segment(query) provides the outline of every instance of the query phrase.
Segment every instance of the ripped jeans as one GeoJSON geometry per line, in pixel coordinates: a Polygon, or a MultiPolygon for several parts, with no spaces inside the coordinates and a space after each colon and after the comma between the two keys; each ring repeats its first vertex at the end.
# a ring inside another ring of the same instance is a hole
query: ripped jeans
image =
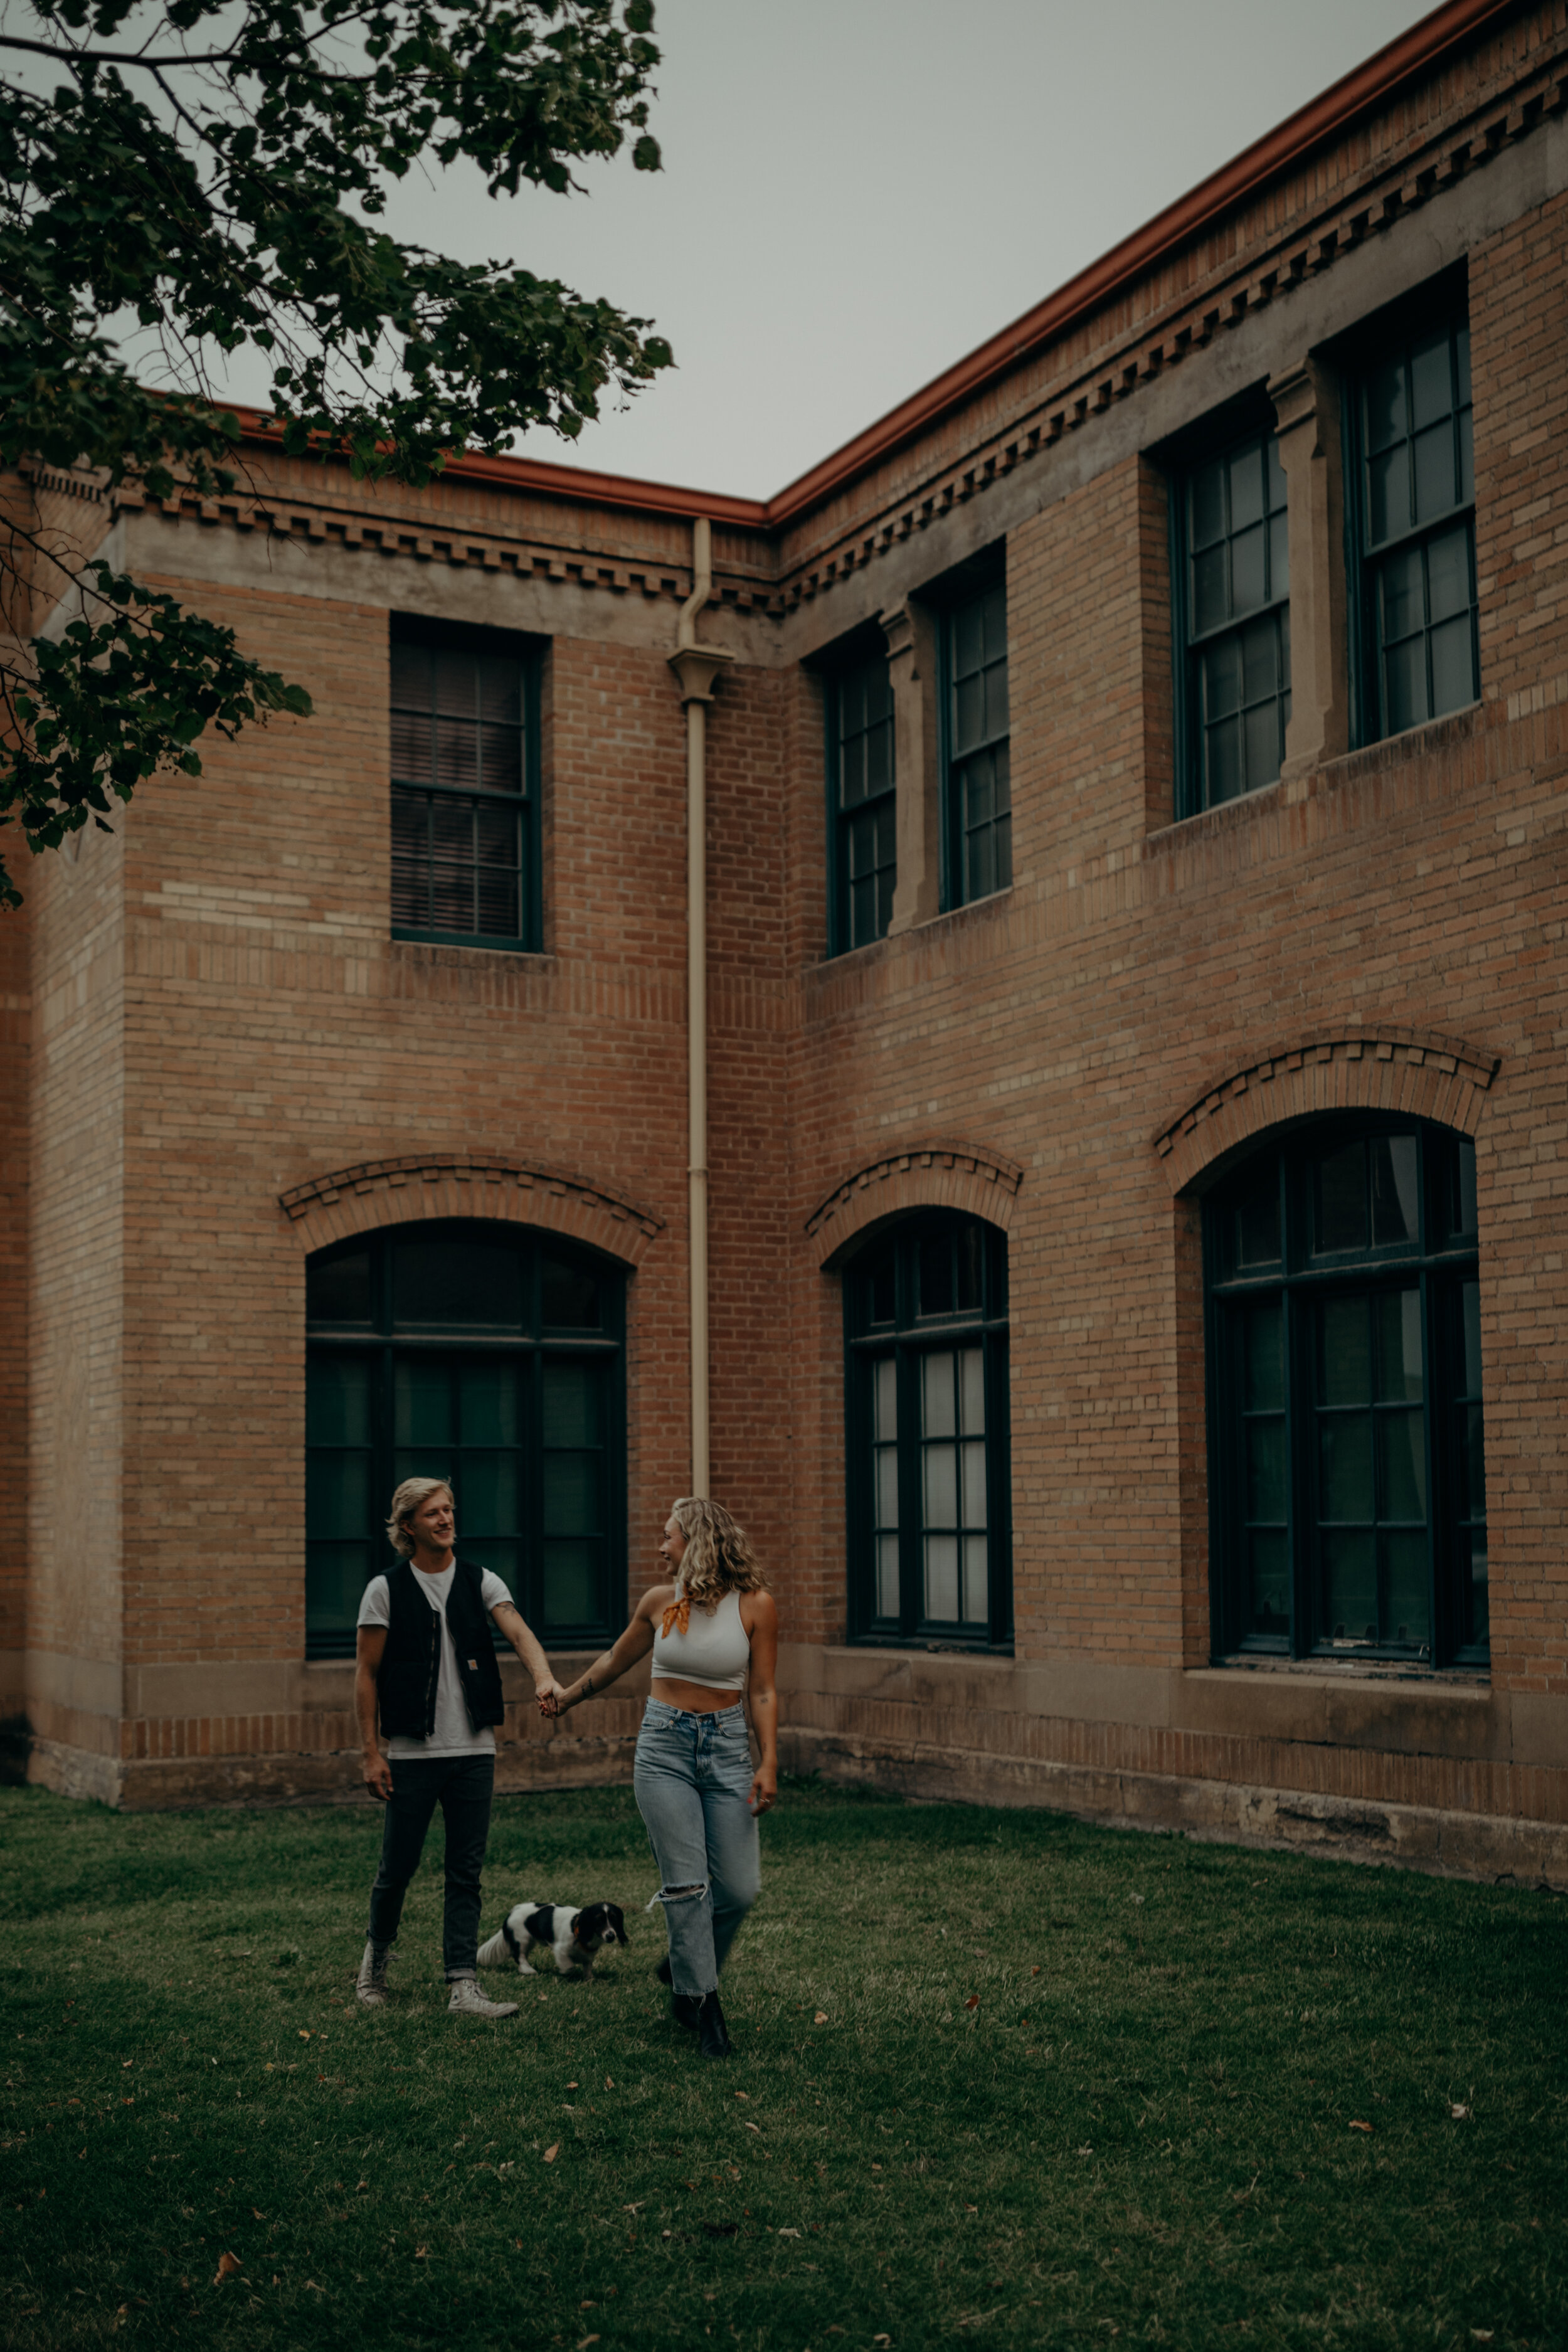
{"type": "Polygon", "coordinates": [[[635,1758],[634,1790],[660,1874],[659,1895],[665,1908],[673,1991],[699,1999],[713,1989],[734,1937],[760,1889],[758,1824],[750,1809],[752,1766],[742,1704],[710,1714],[680,1710],[650,1697],[640,1728],[635,1758]]]}

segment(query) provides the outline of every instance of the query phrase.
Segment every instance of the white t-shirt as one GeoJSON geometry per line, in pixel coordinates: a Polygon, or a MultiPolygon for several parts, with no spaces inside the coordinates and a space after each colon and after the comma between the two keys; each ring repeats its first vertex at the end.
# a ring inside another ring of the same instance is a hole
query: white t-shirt
{"type": "MultiPolygon", "coordinates": [[[[446,1605],[455,1580],[456,1561],[440,1574],[431,1575],[408,1563],[416,1580],[441,1621],[441,1653],[433,1733],[427,1739],[397,1734],[387,1738],[390,1758],[416,1759],[495,1753],[494,1732],[489,1726],[476,1731],[471,1727],[458,1675],[454,1643],[446,1617],[446,1605]]],[[[359,1626],[390,1625],[390,1600],[387,1576],[374,1577],[363,1592],[357,1621],[359,1626]]],[[[498,1575],[481,1570],[481,1598],[487,1612],[502,1604],[512,1605],[510,1591],[498,1575]]]]}

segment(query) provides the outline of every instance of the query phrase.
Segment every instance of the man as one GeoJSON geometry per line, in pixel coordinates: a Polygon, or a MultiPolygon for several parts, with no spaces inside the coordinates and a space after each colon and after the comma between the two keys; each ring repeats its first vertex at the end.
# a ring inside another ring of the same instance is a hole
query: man
{"type": "Polygon", "coordinates": [[[561,1695],[547,1658],[499,1577],[455,1558],[456,1511],[452,1489],[443,1481],[424,1477],[402,1481],[393,1496],[386,1532],[403,1564],[368,1584],[358,1614],[355,1690],[366,1787],[387,1806],[380,1864],[372,1893],[367,1941],[356,1984],[357,1999],[370,2007],[385,2004],[387,1967],[408,1885],[418,1865],[434,1808],[440,1803],[445,1825],[444,1962],[451,2013],[496,2019],[515,2015],[517,2003],[490,2001],[480,1990],[476,1974],[481,1876],[494,1784],[494,1727],[504,1719],[501,1683],[490,1633],[491,1619],[526,1665],[541,1696],[561,1695]],[[388,1754],[377,1744],[377,1711],[388,1754]]]}

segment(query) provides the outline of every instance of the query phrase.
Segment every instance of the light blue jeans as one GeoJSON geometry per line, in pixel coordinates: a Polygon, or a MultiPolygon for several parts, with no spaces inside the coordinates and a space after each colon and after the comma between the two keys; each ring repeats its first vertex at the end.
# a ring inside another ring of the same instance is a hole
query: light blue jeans
{"type": "Polygon", "coordinates": [[[634,1790],[661,1876],[658,1900],[665,1906],[673,1991],[699,1999],[714,1990],[733,1938],[761,1889],[758,1826],[750,1808],[752,1766],[742,1704],[710,1714],[681,1710],[650,1697],[640,1729],[635,1757],[634,1790]]]}

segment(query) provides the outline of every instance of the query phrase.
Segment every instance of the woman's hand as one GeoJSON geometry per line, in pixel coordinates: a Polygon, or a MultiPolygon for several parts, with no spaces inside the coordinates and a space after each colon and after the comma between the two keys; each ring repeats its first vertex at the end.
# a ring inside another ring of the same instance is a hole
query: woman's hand
{"type": "Polygon", "coordinates": [[[754,1775],[751,1793],[751,1810],[753,1815],[758,1815],[772,1809],[776,1801],[777,1790],[777,1773],[775,1765],[764,1760],[758,1768],[754,1775]]]}
{"type": "Polygon", "coordinates": [[[553,1677],[549,1677],[536,1687],[536,1696],[541,1713],[546,1719],[552,1719],[562,1713],[567,1701],[567,1694],[563,1686],[553,1677]]]}

